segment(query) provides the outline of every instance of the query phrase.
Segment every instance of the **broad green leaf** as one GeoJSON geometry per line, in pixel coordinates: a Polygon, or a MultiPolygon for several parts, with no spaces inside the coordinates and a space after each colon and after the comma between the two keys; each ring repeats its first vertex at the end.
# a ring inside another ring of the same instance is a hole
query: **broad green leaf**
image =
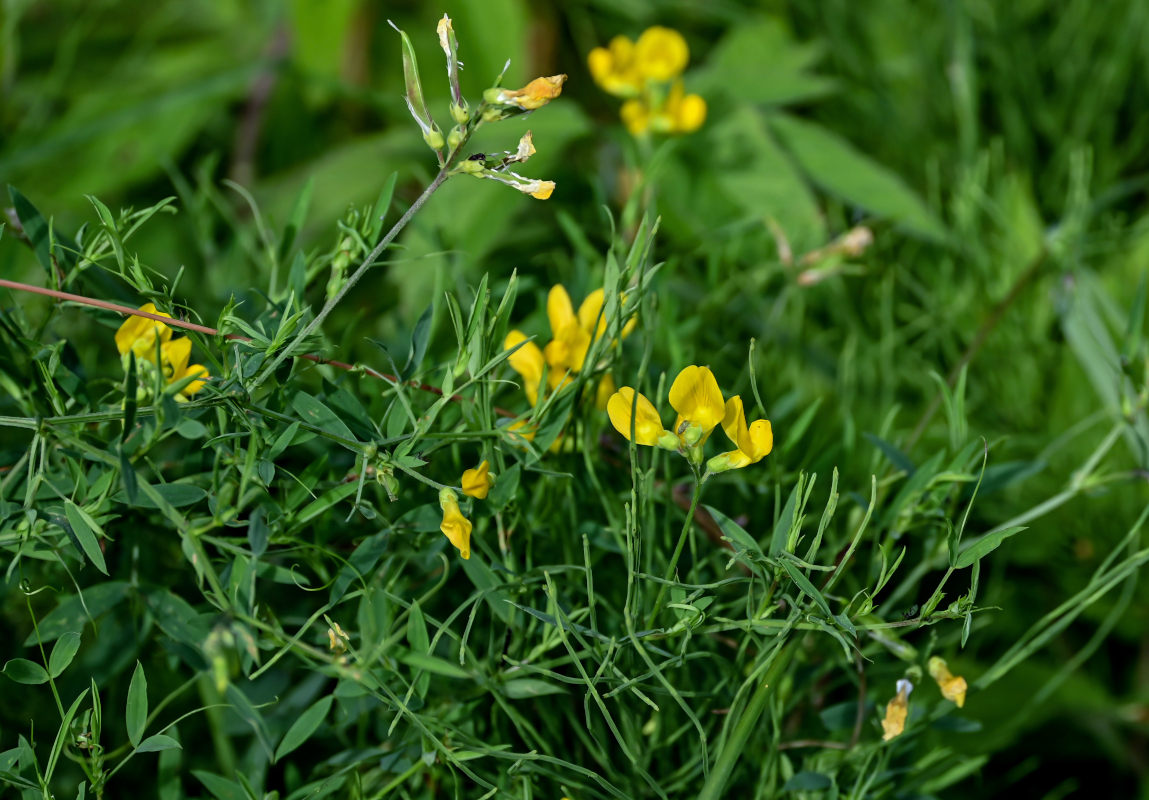
{"type": "Polygon", "coordinates": [[[828,789],[833,785],[832,779],[828,776],[821,773],[809,771],[802,771],[793,775],[786,783],[783,787],[783,791],[810,791],[828,789]]]}
{"type": "Polygon", "coordinates": [[[739,548],[746,550],[760,557],[765,556],[757,540],[736,522],[711,506],[703,504],[703,506],[716,522],[724,536],[739,548]]]}
{"type": "Polygon", "coordinates": [[[472,679],[471,674],[458,665],[440,658],[419,652],[397,648],[393,655],[398,661],[416,669],[424,670],[441,676],[458,679],[472,679]]]}
{"type": "Polygon", "coordinates": [[[239,784],[216,774],[202,770],[192,770],[192,773],[217,800],[248,800],[248,796],[239,784]]]}
{"type": "MultiPolygon", "coordinates": [[[[89,621],[97,618],[125,599],[128,595],[130,588],[129,583],[122,581],[108,581],[84,590],[83,595],[72,595],[62,598],[60,602],[39,624],[39,640],[45,643],[55,640],[69,631],[81,630],[89,621]]],[[[24,646],[32,646],[38,641],[35,630],[23,642],[24,646]]]]}
{"type": "Polygon", "coordinates": [[[299,716],[287,731],[276,749],[275,756],[276,761],[298,748],[315,732],[322,723],[330,710],[334,698],[330,695],[322,698],[311,706],[299,716]]]}
{"type": "Polygon", "coordinates": [[[129,685],[126,706],[126,726],[129,739],[133,746],[138,746],[145,728],[148,712],[147,685],[145,673],[141,663],[138,660],[129,685]]]}
{"type": "Polygon", "coordinates": [[[790,531],[794,521],[795,511],[799,493],[802,488],[800,480],[792,490],[772,532],[769,556],[775,557],[784,552],[790,531]]]}
{"type": "Polygon", "coordinates": [[[49,679],[49,673],[38,663],[22,658],[8,660],[2,671],[10,679],[20,684],[36,685],[46,683],[49,679]]]}
{"type": "Polygon", "coordinates": [[[956,570],[971,566],[975,562],[984,557],[1001,545],[1004,540],[1026,529],[1029,526],[1012,526],[988,533],[973,542],[968,546],[962,549],[953,565],[956,570]]]}
{"type": "Polygon", "coordinates": [[[104,558],[96,534],[104,535],[102,529],[89,514],[74,503],[69,499],[65,499],[65,514],[80,545],[83,552],[97,569],[105,575],[109,575],[104,558]]]}
{"type": "Polygon", "coordinates": [[[948,233],[945,227],[916,194],[895,174],[855,149],[852,145],[819,125],[784,114],[776,114],[771,116],[771,127],[810,178],[828,192],[880,216],[887,217],[909,232],[929,240],[940,242],[947,240],[948,233]]]}
{"type": "Polygon", "coordinates": [[[135,751],[137,753],[160,752],[165,750],[178,749],[182,749],[181,744],[175,739],[170,736],[162,734],[155,734],[140,742],[135,751]]]}
{"type": "Polygon", "coordinates": [[[325,432],[353,442],[357,439],[339,417],[324,404],[316,398],[305,392],[298,392],[293,399],[292,406],[301,416],[304,421],[325,432]]]}
{"type": "MultiPolygon", "coordinates": [[[[406,629],[407,639],[414,653],[427,654],[430,649],[430,641],[424,617],[417,601],[413,601],[410,608],[406,629]]],[[[414,680],[414,689],[417,696],[424,698],[429,687],[430,675],[423,673],[414,680]]]]}
{"type": "Polygon", "coordinates": [[[52,678],[58,677],[71,663],[80,647],[81,637],[80,633],[71,631],[62,635],[57,641],[51,652],[48,671],[52,678]]]}

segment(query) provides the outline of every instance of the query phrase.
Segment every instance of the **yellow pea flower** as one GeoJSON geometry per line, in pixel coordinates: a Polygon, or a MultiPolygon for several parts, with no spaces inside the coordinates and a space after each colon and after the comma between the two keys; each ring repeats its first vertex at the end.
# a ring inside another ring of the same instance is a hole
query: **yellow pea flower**
{"type": "Polygon", "coordinates": [[[443,511],[443,519],[439,528],[452,545],[456,547],[463,559],[467,560],[470,556],[470,537],[472,529],[472,523],[461,513],[455,493],[449,488],[442,488],[439,495],[440,506],[443,511]]]}
{"type": "Polygon", "coordinates": [[[643,87],[643,78],[635,61],[635,45],[628,37],[619,35],[613,38],[607,48],[596,47],[588,55],[588,67],[593,79],[602,89],[610,94],[622,97],[632,97],[639,94],[643,87]]]}
{"type": "Polygon", "coordinates": [[[521,347],[509,356],[508,361],[511,367],[523,378],[524,390],[532,406],[537,404],[540,387],[546,362],[542,350],[533,341],[527,341],[527,336],[518,330],[512,330],[507,336],[504,343],[504,350],[513,348],[524,342],[521,347]]]}
{"type": "Polygon", "coordinates": [[[552,385],[563,379],[564,373],[569,372],[576,373],[582,370],[587,352],[592,342],[590,333],[581,323],[582,312],[576,317],[569,294],[562,285],[554,285],[548,294],[547,303],[547,314],[554,339],[546,345],[543,352],[550,371],[549,381],[552,385]]]}
{"type": "Polygon", "coordinates": [[[908,698],[914,687],[909,680],[901,679],[896,684],[897,694],[886,706],[885,715],[882,721],[883,733],[883,741],[889,741],[903,733],[908,713],[908,698]]]}
{"type": "Polygon", "coordinates": [[[678,414],[674,430],[684,443],[692,447],[702,444],[714,427],[721,423],[725,415],[725,403],[713,373],[706,367],[692,365],[684,368],[675,379],[669,393],[670,404],[678,414]]]}
{"type": "Polygon", "coordinates": [[[952,675],[949,670],[945,660],[935,655],[928,661],[928,671],[930,675],[937,683],[944,698],[954,703],[960,708],[964,706],[965,698],[968,686],[964,678],[952,675]]]}
{"type": "Polygon", "coordinates": [[[191,348],[191,340],[185,337],[163,342],[161,349],[161,369],[167,385],[172,385],[188,377],[199,377],[182,388],[176,396],[179,400],[185,400],[202,389],[210,376],[205,366],[198,364],[188,366],[191,348]]]}
{"type": "MultiPolygon", "coordinates": [[[[115,343],[121,356],[125,356],[130,351],[135,353],[137,359],[154,359],[155,351],[155,343],[157,339],[162,343],[169,341],[172,335],[171,327],[155,320],[134,315],[127,317],[115,334],[115,343]]],[[[158,311],[153,303],[147,303],[137,310],[169,318],[171,315],[158,311]]]]}
{"type": "Polygon", "coordinates": [[[645,78],[656,81],[668,81],[679,75],[685,68],[689,60],[689,49],[684,37],[678,32],[672,29],[660,26],[653,26],[643,32],[634,46],[634,61],[637,69],[645,78]]]}
{"type": "Polygon", "coordinates": [[[636,137],[651,132],[659,134],[677,135],[691,133],[701,127],[706,118],[707,108],[705,101],[701,96],[694,94],[686,95],[681,81],[676,81],[661,107],[653,107],[644,100],[632,99],[624,103],[620,111],[621,118],[630,133],[636,137]]]}
{"type": "Polygon", "coordinates": [[[631,439],[632,418],[634,431],[634,443],[648,446],[662,446],[670,442],[670,449],[675,449],[677,444],[672,433],[664,429],[659,413],[650,400],[640,393],[636,394],[632,387],[624,386],[611,396],[607,403],[607,412],[613,426],[627,439],[631,439]]]}
{"type": "Polygon", "coordinates": [[[487,460],[483,460],[477,467],[465,470],[462,476],[461,485],[463,493],[469,496],[479,499],[485,499],[494,483],[489,473],[489,464],[487,460]]]}
{"type": "Polygon", "coordinates": [[[725,407],[725,413],[721,424],[728,438],[735,444],[737,449],[712,458],[707,465],[708,471],[717,472],[741,468],[757,462],[772,451],[773,439],[771,423],[767,420],[756,420],[748,426],[746,420],[741,396],[735,395],[728,400],[725,407]]]}

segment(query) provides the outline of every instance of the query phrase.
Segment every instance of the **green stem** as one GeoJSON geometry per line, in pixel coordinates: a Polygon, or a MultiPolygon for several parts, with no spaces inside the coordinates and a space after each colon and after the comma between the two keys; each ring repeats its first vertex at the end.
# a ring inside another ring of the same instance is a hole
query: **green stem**
{"type": "Polygon", "coordinates": [[[374,264],[377,259],[433,194],[447,179],[471,135],[478,126],[477,121],[474,126],[469,126],[463,139],[444,163],[433,180],[367,256],[337,292],[331,296],[313,320],[299,332],[287,346],[281,349],[267,366],[262,369],[248,389],[252,394],[279,365],[290,356],[314,330],[318,328],[335,307],[374,264]]]}
{"type": "Polygon", "coordinates": [[[728,737],[722,743],[713,768],[696,800],[717,800],[724,797],[725,787],[757,724],[773,691],[773,685],[777,683],[796,650],[796,642],[788,642],[776,651],[775,659],[734,724],[728,737]]]}
{"type": "Polygon", "coordinates": [[[647,627],[652,629],[655,620],[661,609],[662,600],[667,586],[673,580],[679,559],[692,526],[695,513],[701,497],[703,483],[695,473],[695,484],[691,504],[670,562],[656,596],[648,622],[647,627]]]}

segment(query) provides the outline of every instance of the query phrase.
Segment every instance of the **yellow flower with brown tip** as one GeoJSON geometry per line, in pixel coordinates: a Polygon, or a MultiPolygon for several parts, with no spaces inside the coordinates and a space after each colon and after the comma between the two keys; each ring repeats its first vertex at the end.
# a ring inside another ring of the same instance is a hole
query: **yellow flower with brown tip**
{"type": "Polygon", "coordinates": [[[461,486],[464,494],[481,500],[486,498],[494,482],[489,473],[489,464],[487,460],[483,460],[477,467],[465,470],[461,479],[461,486]]]}
{"type": "Polygon", "coordinates": [[[897,682],[896,687],[897,694],[886,706],[885,715],[882,721],[883,733],[883,741],[889,741],[903,733],[908,713],[908,698],[914,687],[910,680],[902,679],[897,682]]]}
{"type": "Polygon", "coordinates": [[[485,94],[485,99],[490,103],[497,105],[510,105],[526,111],[538,109],[561,95],[562,87],[567,78],[564,74],[536,78],[519,90],[508,90],[500,88],[489,90],[485,94]]]}
{"type": "Polygon", "coordinates": [[[772,451],[773,439],[771,423],[767,420],[756,420],[748,426],[746,420],[741,396],[735,395],[726,402],[725,413],[721,424],[728,438],[735,444],[737,449],[712,458],[707,465],[708,470],[715,473],[733,469],[738,469],[757,462],[772,451]]]}
{"type": "Polygon", "coordinates": [[[669,393],[670,404],[678,414],[674,431],[689,446],[701,445],[713,429],[722,422],[726,412],[721,391],[710,368],[692,365],[684,368],[674,380],[669,393]]]}
{"type": "Polygon", "coordinates": [[[472,523],[462,514],[454,491],[446,487],[440,490],[439,500],[443,515],[440,529],[452,545],[456,547],[461,557],[466,560],[470,558],[470,537],[472,529],[472,523]]]}
{"type": "Polygon", "coordinates": [[[944,698],[954,703],[960,708],[964,706],[967,689],[967,683],[963,677],[951,675],[945,660],[935,655],[928,661],[928,671],[930,675],[937,683],[944,698]]]}

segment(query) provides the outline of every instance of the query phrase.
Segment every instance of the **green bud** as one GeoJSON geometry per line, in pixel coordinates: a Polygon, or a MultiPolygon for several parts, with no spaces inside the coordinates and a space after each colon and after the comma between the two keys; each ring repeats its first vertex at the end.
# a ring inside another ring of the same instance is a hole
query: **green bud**
{"type": "Polygon", "coordinates": [[[430,148],[437,151],[443,148],[445,141],[442,133],[433,122],[430,129],[424,132],[423,136],[424,140],[430,148]]]}
{"type": "Polygon", "coordinates": [[[453,152],[457,150],[464,140],[465,136],[465,131],[461,126],[457,126],[452,129],[448,135],[447,142],[449,152],[453,152]]]}
{"type": "Polygon", "coordinates": [[[706,466],[708,472],[715,473],[720,473],[729,470],[731,466],[726,455],[722,454],[714,457],[708,460],[706,466]]]}
{"type": "Polygon", "coordinates": [[[448,505],[457,504],[457,494],[449,487],[443,487],[439,493],[439,502],[441,507],[445,510],[448,505]]]}
{"type": "Polygon", "coordinates": [[[460,172],[475,175],[481,174],[485,168],[482,162],[468,159],[459,163],[458,168],[460,172]]]}
{"type": "Polygon", "coordinates": [[[668,451],[678,451],[680,443],[678,437],[670,431],[664,430],[658,439],[657,446],[668,451]]]}
{"type": "Polygon", "coordinates": [[[685,425],[684,430],[680,431],[682,437],[682,441],[687,445],[692,447],[698,444],[702,437],[703,432],[701,426],[695,423],[690,423],[685,425]]]}

